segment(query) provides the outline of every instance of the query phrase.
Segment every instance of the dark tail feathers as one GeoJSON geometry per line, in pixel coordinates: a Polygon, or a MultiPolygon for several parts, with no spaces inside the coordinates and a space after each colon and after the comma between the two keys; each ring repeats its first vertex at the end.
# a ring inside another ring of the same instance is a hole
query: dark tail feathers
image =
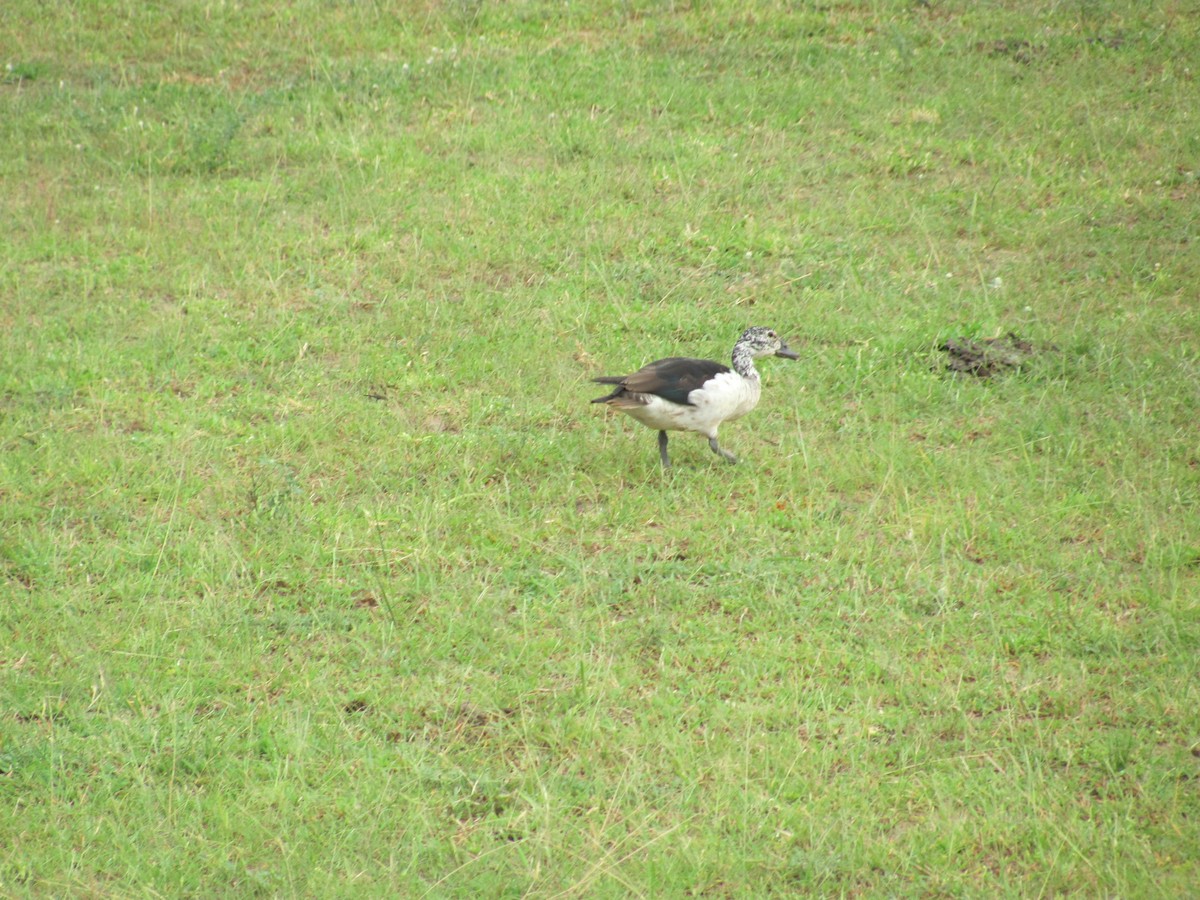
{"type": "Polygon", "coordinates": [[[624,392],[624,388],[623,383],[626,376],[602,376],[591,379],[596,383],[618,385],[609,395],[593,399],[590,403],[602,403],[614,399],[619,396],[624,392]]]}

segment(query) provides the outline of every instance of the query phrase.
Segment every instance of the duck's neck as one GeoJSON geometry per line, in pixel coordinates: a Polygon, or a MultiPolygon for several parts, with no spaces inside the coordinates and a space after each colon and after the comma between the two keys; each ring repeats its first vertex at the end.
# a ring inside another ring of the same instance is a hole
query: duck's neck
{"type": "Polygon", "coordinates": [[[734,346],[732,357],[733,369],[744,378],[755,381],[759,380],[759,376],[755,368],[752,353],[746,345],[739,343],[734,346]]]}

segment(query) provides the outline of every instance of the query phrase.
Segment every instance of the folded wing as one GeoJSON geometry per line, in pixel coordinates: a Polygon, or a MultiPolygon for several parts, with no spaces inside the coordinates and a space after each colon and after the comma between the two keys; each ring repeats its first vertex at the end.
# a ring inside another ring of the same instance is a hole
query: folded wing
{"type": "Polygon", "coordinates": [[[690,406],[689,395],[716,375],[731,371],[728,367],[714,361],[679,357],[672,357],[653,362],[627,376],[603,376],[592,379],[598,383],[617,385],[614,392],[591,402],[605,402],[618,399],[625,393],[653,395],[677,404],[690,406]]]}

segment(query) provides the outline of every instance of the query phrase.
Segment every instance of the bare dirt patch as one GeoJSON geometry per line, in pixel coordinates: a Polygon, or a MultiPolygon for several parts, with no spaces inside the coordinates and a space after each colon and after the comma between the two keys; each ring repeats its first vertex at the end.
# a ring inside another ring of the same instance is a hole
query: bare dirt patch
{"type": "Polygon", "coordinates": [[[975,339],[963,337],[948,340],[938,348],[948,355],[947,368],[953,372],[983,378],[991,377],[1009,370],[1020,369],[1037,356],[1058,350],[1052,344],[1037,345],[1011,332],[1001,337],[975,339]]]}

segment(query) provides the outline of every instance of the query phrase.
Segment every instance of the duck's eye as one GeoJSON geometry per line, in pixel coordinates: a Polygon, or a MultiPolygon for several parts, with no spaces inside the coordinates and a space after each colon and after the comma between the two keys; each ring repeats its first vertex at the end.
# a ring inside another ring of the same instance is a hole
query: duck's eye
{"type": "Polygon", "coordinates": [[[772,330],[768,332],[768,337],[770,338],[774,338],[778,335],[772,330]]]}

